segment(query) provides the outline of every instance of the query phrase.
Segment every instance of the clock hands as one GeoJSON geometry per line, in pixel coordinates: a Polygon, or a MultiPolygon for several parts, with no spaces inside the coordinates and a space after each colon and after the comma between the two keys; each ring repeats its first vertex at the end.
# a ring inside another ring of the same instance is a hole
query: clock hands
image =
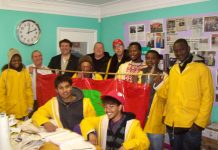
{"type": "Polygon", "coordinates": [[[28,24],[28,30],[27,34],[29,34],[30,28],[30,24],[28,24]]]}
{"type": "Polygon", "coordinates": [[[28,34],[32,32],[37,30],[36,27],[35,29],[27,32],[28,34]]]}

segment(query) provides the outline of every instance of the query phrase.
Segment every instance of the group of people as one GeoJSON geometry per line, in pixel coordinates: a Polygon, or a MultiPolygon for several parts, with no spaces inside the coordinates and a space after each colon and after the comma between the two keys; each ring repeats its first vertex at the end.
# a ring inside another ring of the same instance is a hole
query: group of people
{"type": "Polygon", "coordinates": [[[32,56],[33,63],[26,68],[22,63],[22,58],[18,50],[14,49],[10,49],[8,53],[8,64],[3,67],[0,79],[0,112],[4,112],[15,115],[17,119],[23,119],[28,115],[32,116],[32,122],[37,126],[43,126],[48,132],[52,132],[59,128],[66,128],[81,135],[93,144],[98,145],[103,149],[111,150],[115,149],[124,150],[130,149],[139,150],[147,149],[156,150],[162,150],[165,132],[168,132],[170,139],[170,143],[173,150],[196,150],[200,149],[201,137],[202,130],[206,127],[209,122],[214,97],[213,82],[210,69],[194,55],[190,53],[190,47],[185,39],[179,39],[174,42],[173,49],[177,61],[170,70],[168,74],[164,72],[158,66],[162,56],[156,50],[149,50],[146,54],[144,63],[141,57],[141,45],[137,42],[130,43],[126,51],[123,41],[119,39],[114,40],[112,45],[115,53],[111,58],[105,50],[103,43],[97,42],[94,47],[94,53],[79,58],[71,54],[72,44],[69,40],[65,39],[59,42],[61,54],[53,57],[47,67],[42,64],[42,53],[37,50],[33,51],[32,56]],[[72,87],[72,78],[90,78],[95,80],[99,80],[113,78],[138,83],[147,83],[151,85],[148,110],[146,117],[146,126],[142,128],[139,122],[131,112],[126,112],[123,108],[125,99],[122,92],[112,90],[101,96],[105,115],[97,117],[93,106],[88,98],[84,97],[83,93],[78,87],[72,87]],[[60,75],[55,79],[55,89],[58,95],[52,98],[44,105],[37,109],[36,101],[37,99],[35,92],[36,86],[33,81],[36,77],[36,73],[45,74],[49,74],[56,71],[58,69],[60,75]],[[69,73],[64,71],[69,69],[69,73]]]}

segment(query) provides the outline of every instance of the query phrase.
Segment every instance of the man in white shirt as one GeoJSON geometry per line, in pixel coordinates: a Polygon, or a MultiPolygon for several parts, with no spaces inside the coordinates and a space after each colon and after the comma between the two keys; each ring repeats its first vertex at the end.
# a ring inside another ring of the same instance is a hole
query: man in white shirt
{"type": "Polygon", "coordinates": [[[45,70],[43,69],[47,69],[49,68],[44,65],[43,64],[43,57],[41,51],[37,50],[34,50],[31,55],[33,64],[31,64],[27,66],[27,70],[28,70],[32,78],[32,86],[34,98],[34,105],[33,112],[36,111],[38,106],[37,105],[36,87],[36,73],[44,75],[53,73],[49,70],[45,70]]]}

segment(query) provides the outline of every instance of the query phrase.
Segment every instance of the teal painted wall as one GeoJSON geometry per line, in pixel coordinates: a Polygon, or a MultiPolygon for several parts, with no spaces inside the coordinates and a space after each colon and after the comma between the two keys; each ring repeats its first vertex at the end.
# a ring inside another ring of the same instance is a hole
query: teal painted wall
{"type": "Polygon", "coordinates": [[[49,62],[51,57],[57,54],[56,45],[57,41],[56,37],[57,33],[57,27],[76,28],[94,29],[98,31],[99,34],[100,30],[100,24],[98,23],[98,19],[93,18],[77,17],[58,15],[51,14],[35,13],[17,11],[1,10],[0,11],[0,16],[1,20],[0,27],[0,67],[7,63],[8,59],[7,58],[7,53],[8,49],[13,47],[19,49],[22,55],[24,64],[30,64],[31,62],[31,58],[30,58],[32,50],[38,49],[42,51],[44,58],[44,63],[46,66],[49,62]],[[40,25],[42,33],[39,41],[36,45],[30,46],[26,46],[22,44],[17,40],[16,35],[16,28],[20,21],[24,20],[25,19],[30,19],[34,20],[40,25]]]}
{"type": "MultiPolygon", "coordinates": [[[[110,17],[103,18],[101,24],[101,40],[105,45],[106,50],[112,54],[113,54],[112,47],[112,41],[117,38],[125,39],[124,38],[124,27],[126,23],[133,22],[155,19],[163,18],[167,18],[181,16],[197,14],[200,14],[212,12],[218,12],[218,0],[208,0],[210,1],[180,6],[154,10],[128,14],[110,17]]],[[[212,113],[212,117],[211,120],[214,121],[218,121],[218,106],[214,106],[212,113]]]]}
{"type": "MultiPolygon", "coordinates": [[[[211,12],[218,12],[218,0],[210,0],[206,2],[180,6],[141,12],[122,15],[110,17],[103,18],[100,24],[97,19],[89,18],[58,15],[38,13],[23,12],[19,11],[0,10],[0,16],[1,20],[0,27],[0,67],[7,62],[7,53],[8,49],[13,47],[20,50],[23,57],[23,62],[30,65],[31,61],[30,55],[33,50],[36,49],[42,50],[44,57],[44,64],[47,65],[49,61],[52,56],[56,55],[56,33],[57,27],[83,28],[90,29],[96,29],[98,32],[98,39],[104,43],[107,51],[113,54],[111,43],[112,43],[113,39],[118,38],[124,39],[124,25],[129,22],[140,21],[162,18],[166,18],[180,16],[196,14],[201,14],[211,12]],[[39,23],[42,31],[42,35],[40,41],[36,45],[32,46],[26,46],[17,41],[16,36],[16,26],[24,19],[32,19],[39,23]]],[[[213,108],[212,121],[218,121],[218,106],[213,108]]]]}

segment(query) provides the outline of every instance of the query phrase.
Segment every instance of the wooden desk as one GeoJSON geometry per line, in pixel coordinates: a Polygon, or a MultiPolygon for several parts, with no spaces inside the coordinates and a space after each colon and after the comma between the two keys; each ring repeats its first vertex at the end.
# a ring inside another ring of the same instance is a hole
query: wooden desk
{"type": "MultiPolygon", "coordinates": [[[[42,147],[41,146],[39,150],[60,150],[58,146],[50,142],[46,142],[42,147]]],[[[96,150],[102,150],[100,146],[96,146],[96,150]]]]}

